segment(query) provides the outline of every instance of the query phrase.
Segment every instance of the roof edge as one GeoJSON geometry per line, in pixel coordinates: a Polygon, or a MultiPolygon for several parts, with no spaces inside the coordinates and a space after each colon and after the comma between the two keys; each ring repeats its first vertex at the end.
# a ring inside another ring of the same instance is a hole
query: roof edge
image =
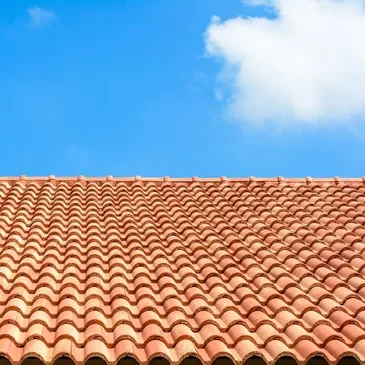
{"type": "Polygon", "coordinates": [[[253,176],[247,177],[232,178],[223,176],[210,178],[203,177],[203,178],[195,176],[188,178],[184,177],[178,178],[171,178],[167,176],[161,177],[143,177],[139,176],[129,177],[114,177],[110,175],[102,177],[69,176],[61,177],[57,177],[53,175],[47,176],[30,176],[22,175],[20,176],[0,176],[0,181],[17,181],[21,180],[26,181],[75,181],[79,180],[84,181],[95,181],[100,182],[104,181],[129,182],[137,181],[150,182],[162,182],[166,181],[177,182],[243,182],[247,183],[250,182],[275,182],[308,183],[312,182],[321,183],[330,183],[351,182],[363,182],[365,185],[365,177],[353,178],[342,178],[338,177],[326,178],[313,178],[309,176],[300,178],[285,178],[281,176],[268,178],[257,178],[253,176]]]}

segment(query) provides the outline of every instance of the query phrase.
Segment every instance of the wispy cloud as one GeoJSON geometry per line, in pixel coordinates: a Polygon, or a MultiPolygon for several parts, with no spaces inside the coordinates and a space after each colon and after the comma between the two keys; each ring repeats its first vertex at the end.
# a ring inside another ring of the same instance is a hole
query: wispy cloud
{"type": "Polygon", "coordinates": [[[57,17],[55,13],[53,11],[38,7],[39,6],[35,6],[27,9],[28,17],[29,15],[31,25],[35,27],[40,27],[51,24],[52,23],[56,21],[57,21],[57,17]]]}
{"type": "Polygon", "coordinates": [[[225,87],[230,118],[242,121],[324,125],[348,123],[365,118],[365,49],[364,45],[365,33],[365,0],[246,0],[246,4],[253,6],[264,6],[274,13],[274,17],[234,18],[223,22],[219,17],[215,16],[205,34],[206,50],[210,56],[223,60],[224,64],[220,80],[225,87]]]}

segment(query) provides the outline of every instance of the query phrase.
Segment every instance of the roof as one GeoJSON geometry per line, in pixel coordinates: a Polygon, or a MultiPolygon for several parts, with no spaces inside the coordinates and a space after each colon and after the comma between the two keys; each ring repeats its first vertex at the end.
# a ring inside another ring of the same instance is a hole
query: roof
{"type": "Polygon", "coordinates": [[[30,178],[0,178],[0,354],[16,365],[29,357],[36,357],[48,364],[65,355],[79,365],[92,357],[100,357],[111,365],[128,355],[143,365],[160,355],[176,365],[189,356],[208,364],[220,357],[227,357],[239,365],[252,356],[261,356],[269,365],[286,355],[303,364],[315,356],[321,356],[331,363],[335,363],[345,356],[351,356],[365,364],[365,184],[363,179],[254,179],[215,179],[123,178],[30,178]]]}

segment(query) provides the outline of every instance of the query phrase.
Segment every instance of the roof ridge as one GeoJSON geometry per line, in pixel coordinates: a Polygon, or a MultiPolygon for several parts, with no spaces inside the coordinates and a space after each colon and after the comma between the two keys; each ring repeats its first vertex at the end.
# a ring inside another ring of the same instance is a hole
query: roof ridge
{"type": "Polygon", "coordinates": [[[85,181],[110,181],[131,182],[135,181],[152,182],[162,182],[166,181],[177,182],[242,182],[294,182],[299,183],[303,182],[308,183],[312,182],[321,183],[326,183],[333,182],[337,184],[340,182],[365,182],[365,176],[356,178],[343,178],[336,176],[331,178],[327,177],[319,178],[313,178],[309,176],[296,178],[285,178],[281,176],[275,177],[264,177],[258,178],[253,176],[247,177],[228,177],[224,176],[218,177],[200,177],[196,176],[188,177],[176,177],[172,178],[168,176],[158,177],[142,177],[138,175],[133,177],[114,177],[110,175],[99,177],[86,177],[82,175],[76,176],[64,176],[56,177],[55,175],[43,176],[31,176],[21,175],[19,176],[0,176],[0,181],[15,181],[19,180],[28,181],[74,181],[78,180],[85,181]]]}

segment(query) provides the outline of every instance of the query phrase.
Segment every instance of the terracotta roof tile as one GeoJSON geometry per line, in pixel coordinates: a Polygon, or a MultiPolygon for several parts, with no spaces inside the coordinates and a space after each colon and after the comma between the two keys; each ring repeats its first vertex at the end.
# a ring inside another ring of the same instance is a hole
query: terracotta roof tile
{"type": "Polygon", "coordinates": [[[344,356],[352,356],[365,365],[365,179],[255,179],[220,179],[124,178],[54,178],[21,178],[0,178],[0,353],[16,365],[33,355],[48,364],[63,356],[68,356],[79,365],[95,355],[112,364],[129,355],[143,365],[160,356],[175,364],[192,355],[207,365],[223,355],[240,365],[251,356],[260,356],[268,365],[288,355],[301,364],[318,355],[335,364],[344,356]]]}

